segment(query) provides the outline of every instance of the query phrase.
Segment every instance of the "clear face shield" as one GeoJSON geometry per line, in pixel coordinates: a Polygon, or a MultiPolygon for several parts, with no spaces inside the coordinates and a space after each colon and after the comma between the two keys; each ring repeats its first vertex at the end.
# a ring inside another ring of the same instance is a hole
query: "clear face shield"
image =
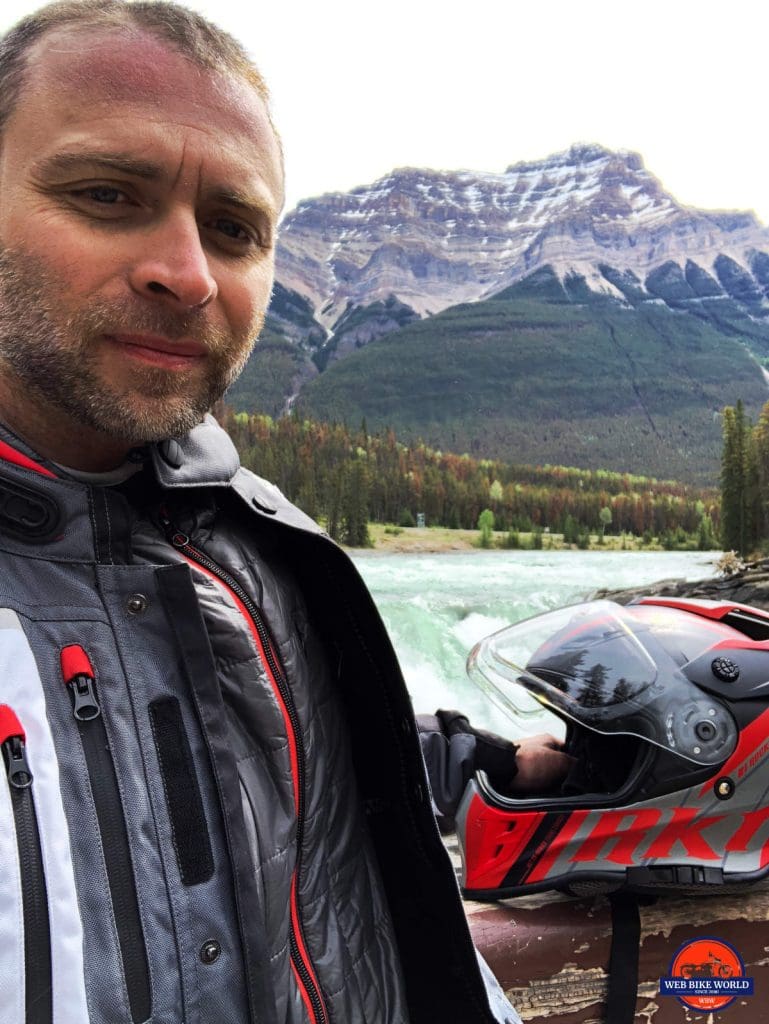
{"type": "Polygon", "coordinates": [[[554,712],[556,717],[605,735],[627,735],[655,745],[701,766],[723,762],[734,750],[739,732],[727,708],[688,679],[681,668],[717,640],[736,635],[730,627],[715,622],[697,622],[692,615],[673,608],[647,605],[621,606],[609,601],[596,601],[561,609],[532,618],[490,635],[473,649],[467,664],[470,676],[515,723],[518,732],[553,731],[551,715],[543,716],[543,710],[554,712]]]}

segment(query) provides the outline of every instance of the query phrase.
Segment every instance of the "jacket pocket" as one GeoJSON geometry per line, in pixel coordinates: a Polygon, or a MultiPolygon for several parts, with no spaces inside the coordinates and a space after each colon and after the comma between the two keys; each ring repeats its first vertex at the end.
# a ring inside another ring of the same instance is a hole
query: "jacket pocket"
{"type": "Polygon", "coordinates": [[[149,1020],[152,1012],[151,981],[124,812],[111,748],[104,720],[93,667],[87,654],[81,646],[71,645],[61,651],[62,676],[71,696],[73,713],[81,740],[98,823],[132,1021],[136,1024],[149,1020]]]}
{"type": "Polygon", "coordinates": [[[51,1024],[53,1018],[51,941],[48,900],[38,821],[33,791],[33,776],[27,760],[25,732],[13,709],[6,705],[0,705],[0,743],[7,777],[11,812],[17,845],[22,906],[24,974],[24,1024],[51,1024]]]}

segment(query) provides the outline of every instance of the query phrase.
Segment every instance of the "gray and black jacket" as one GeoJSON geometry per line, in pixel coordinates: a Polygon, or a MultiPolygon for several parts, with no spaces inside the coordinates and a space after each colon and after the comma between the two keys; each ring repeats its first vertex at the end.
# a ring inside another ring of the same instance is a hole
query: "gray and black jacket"
{"type": "Polygon", "coordinates": [[[0,433],[0,740],[6,777],[0,780],[0,1021],[7,1024],[491,1024],[519,1020],[476,959],[452,871],[435,826],[411,707],[389,641],[368,593],[344,553],[272,486],[240,468],[235,450],[224,433],[209,419],[182,441],[152,447],[142,471],[121,487],[93,487],[68,478],[5,432],[0,433]]]}

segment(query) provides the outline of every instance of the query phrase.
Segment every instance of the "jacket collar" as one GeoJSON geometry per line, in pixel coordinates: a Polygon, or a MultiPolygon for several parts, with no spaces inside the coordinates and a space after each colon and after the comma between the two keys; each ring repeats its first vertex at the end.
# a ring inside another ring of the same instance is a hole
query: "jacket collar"
{"type": "Polygon", "coordinates": [[[182,438],[165,440],[150,447],[150,460],[158,480],[164,487],[223,486],[229,485],[240,467],[238,454],[232,441],[211,415],[207,415],[203,422],[182,438]]]}
{"type": "MultiPolygon", "coordinates": [[[[180,487],[228,485],[240,467],[237,451],[229,437],[212,416],[207,415],[204,421],[182,438],[165,440],[149,447],[149,460],[160,483],[166,487],[180,487]]],[[[42,457],[6,427],[0,424],[0,462],[17,466],[49,479],[68,478],[66,472],[49,460],[42,457]]]]}
{"type": "MultiPolygon", "coordinates": [[[[192,490],[197,487],[230,487],[253,513],[301,531],[318,534],[323,532],[314,521],[289,502],[276,486],[241,468],[237,451],[230,438],[210,414],[185,437],[170,439],[149,446],[146,470],[152,471],[164,489],[192,490]]],[[[69,524],[86,516],[92,519],[96,496],[112,489],[94,488],[70,478],[56,465],[42,458],[6,428],[0,425],[0,476],[16,481],[16,485],[41,493],[61,510],[61,521],[69,524]]],[[[103,494],[99,501],[122,501],[121,496],[103,494]]],[[[47,546],[40,538],[41,547],[47,546]]]]}

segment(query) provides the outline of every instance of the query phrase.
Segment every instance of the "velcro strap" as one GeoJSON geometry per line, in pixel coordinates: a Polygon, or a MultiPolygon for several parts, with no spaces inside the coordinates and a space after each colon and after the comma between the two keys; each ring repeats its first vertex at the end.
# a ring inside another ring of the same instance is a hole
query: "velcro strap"
{"type": "Polygon", "coordinates": [[[609,896],[612,920],[612,934],[609,965],[609,973],[605,1020],[609,1024],[634,1024],[638,986],[638,971],[640,940],[640,915],[638,897],[624,891],[609,896]]]}

